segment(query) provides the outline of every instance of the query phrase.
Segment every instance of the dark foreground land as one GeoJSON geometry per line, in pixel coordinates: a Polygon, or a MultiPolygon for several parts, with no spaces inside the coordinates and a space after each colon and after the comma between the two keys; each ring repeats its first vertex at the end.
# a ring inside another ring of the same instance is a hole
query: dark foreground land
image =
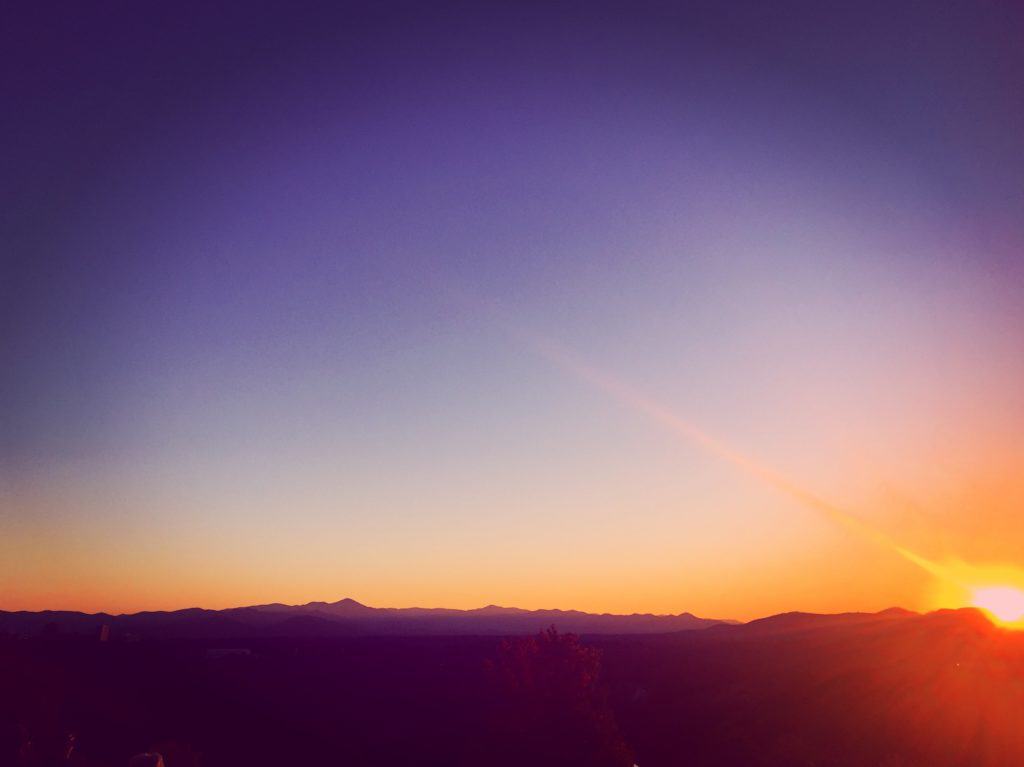
{"type": "Polygon", "coordinates": [[[1024,635],[998,629],[973,610],[918,615],[895,611],[875,615],[819,616],[785,615],[753,623],[655,635],[575,637],[550,633],[532,637],[332,637],[110,641],[62,636],[0,639],[0,764],[71,764],[122,767],[138,751],[161,750],[167,767],[203,765],[632,765],[867,765],[939,767],[1024,764],[1024,635]]]}

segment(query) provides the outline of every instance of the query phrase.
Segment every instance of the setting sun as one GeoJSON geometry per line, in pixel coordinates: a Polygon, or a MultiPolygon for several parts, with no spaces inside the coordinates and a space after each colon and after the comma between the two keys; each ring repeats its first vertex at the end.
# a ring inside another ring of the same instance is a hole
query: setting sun
{"type": "Polygon", "coordinates": [[[1008,624],[1020,622],[1024,617],[1024,591],[1014,587],[1006,586],[978,588],[973,593],[973,604],[989,613],[1000,623],[1008,624]]]}

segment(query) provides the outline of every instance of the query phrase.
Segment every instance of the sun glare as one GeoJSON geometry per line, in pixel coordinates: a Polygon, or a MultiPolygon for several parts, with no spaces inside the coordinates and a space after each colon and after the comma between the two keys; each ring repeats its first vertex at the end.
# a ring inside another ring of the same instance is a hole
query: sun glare
{"type": "Polygon", "coordinates": [[[998,622],[1002,624],[1015,624],[1024,621],[1024,591],[1014,587],[1006,586],[981,587],[974,591],[972,601],[973,605],[982,609],[988,613],[998,622]]]}

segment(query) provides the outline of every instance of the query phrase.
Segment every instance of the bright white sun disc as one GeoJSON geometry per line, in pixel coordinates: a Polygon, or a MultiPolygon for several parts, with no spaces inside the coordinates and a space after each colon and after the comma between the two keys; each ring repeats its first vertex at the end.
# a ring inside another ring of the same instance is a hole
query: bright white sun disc
{"type": "Polygon", "coordinates": [[[1006,586],[981,587],[974,590],[972,600],[973,605],[983,609],[1002,622],[1013,623],[1024,619],[1024,591],[1014,587],[1006,586]]]}

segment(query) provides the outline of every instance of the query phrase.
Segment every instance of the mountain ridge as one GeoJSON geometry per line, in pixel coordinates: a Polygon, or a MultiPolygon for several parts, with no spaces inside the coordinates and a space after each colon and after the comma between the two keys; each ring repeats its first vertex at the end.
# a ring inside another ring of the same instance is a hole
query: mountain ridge
{"type": "Polygon", "coordinates": [[[667,614],[635,613],[626,615],[555,609],[531,610],[492,604],[470,609],[407,607],[372,607],[347,597],[333,602],[313,601],[298,605],[275,603],[234,607],[217,610],[195,607],[166,611],[146,611],[118,614],[104,612],[92,613],[63,610],[24,611],[0,611],[0,632],[23,636],[43,634],[84,634],[101,631],[105,625],[109,634],[132,637],[241,637],[290,634],[299,636],[364,635],[511,635],[533,633],[554,624],[559,630],[588,634],[625,634],[670,633],[727,625],[730,621],[697,617],[691,613],[667,614]]]}
{"type": "Polygon", "coordinates": [[[591,613],[576,610],[544,609],[531,610],[492,604],[472,609],[371,607],[348,597],[334,602],[314,601],[299,605],[276,603],[228,608],[217,610],[196,607],[167,611],[143,611],[123,614],[91,613],[63,610],[23,611],[0,611],[0,637],[73,636],[102,636],[113,639],[257,639],[263,637],[427,636],[511,636],[533,634],[553,626],[560,631],[588,635],[662,635],[699,633],[730,638],[789,636],[834,629],[868,630],[882,624],[915,623],[917,618],[933,624],[951,621],[961,626],[978,625],[995,628],[984,614],[976,608],[943,609],[923,614],[895,606],[876,612],[814,613],[796,611],[780,613],[745,622],[697,617],[688,611],[675,614],[635,613],[631,614],[591,613]]]}

